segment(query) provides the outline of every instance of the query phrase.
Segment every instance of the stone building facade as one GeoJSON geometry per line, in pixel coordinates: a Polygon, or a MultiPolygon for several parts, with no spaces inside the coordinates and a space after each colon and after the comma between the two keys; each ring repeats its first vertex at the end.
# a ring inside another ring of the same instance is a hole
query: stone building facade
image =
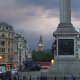
{"type": "Polygon", "coordinates": [[[26,40],[22,35],[15,32],[12,26],[6,23],[2,22],[0,24],[0,68],[3,68],[4,65],[5,69],[9,70],[13,68],[17,68],[19,65],[23,65],[23,61],[29,58],[33,58],[30,56],[32,56],[31,51],[28,45],[27,46],[27,41],[26,40]]]}
{"type": "Polygon", "coordinates": [[[14,30],[12,26],[5,23],[0,23],[0,63],[3,64],[1,63],[8,64],[13,63],[13,57],[14,53],[13,49],[14,43],[14,30]]]}
{"type": "Polygon", "coordinates": [[[25,38],[19,33],[15,33],[15,39],[14,43],[15,41],[14,48],[14,64],[15,62],[17,66],[22,65],[23,65],[23,61],[29,58],[31,53],[30,53],[29,49],[30,51],[28,44],[27,46],[27,42],[25,38]]]}

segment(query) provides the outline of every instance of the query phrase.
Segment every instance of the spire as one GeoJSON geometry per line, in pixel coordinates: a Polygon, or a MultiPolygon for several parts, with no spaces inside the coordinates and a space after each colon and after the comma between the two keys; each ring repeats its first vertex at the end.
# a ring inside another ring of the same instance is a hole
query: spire
{"type": "Polygon", "coordinates": [[[40,38],[39,42],[43,42],[42,36],[40,36],[40,38]]]}

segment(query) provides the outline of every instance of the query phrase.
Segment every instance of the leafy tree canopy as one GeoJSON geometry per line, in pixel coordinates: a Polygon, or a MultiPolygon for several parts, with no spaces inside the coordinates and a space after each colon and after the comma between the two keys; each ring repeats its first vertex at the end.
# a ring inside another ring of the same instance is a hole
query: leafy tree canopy
{"type": "Polygon", "coordinates": [[[36,62],[50,62],[51,60],[52,58],[53,60],[52,54],[48,52],[40,51],[36,52],[38,51],[33,51],[32,54],[32,59],[36,62]]]}

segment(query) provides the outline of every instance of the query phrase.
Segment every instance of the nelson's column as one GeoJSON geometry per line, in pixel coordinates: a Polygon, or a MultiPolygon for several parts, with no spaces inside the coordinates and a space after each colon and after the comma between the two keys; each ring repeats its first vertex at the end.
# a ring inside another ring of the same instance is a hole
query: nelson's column
{"type": "Polygon", "coordinates": [[[75,74],[80,73],[80,62],[78,58],[77,59],[76,46],[76,37],[78,34],[78,33],[73,26],[71,22],[71,0],[59,0],[60,2],[60,23],[57,28],[55,32],[53,32],[53,36],[55,37],[56,41],[56,50],[54,55],[54,59],[55,61],[53,65],[51,66],[50,71],[56,72],[59,73],[59,72],[67,74],[71,73],[72,74],[77,75],[75,74]]]}

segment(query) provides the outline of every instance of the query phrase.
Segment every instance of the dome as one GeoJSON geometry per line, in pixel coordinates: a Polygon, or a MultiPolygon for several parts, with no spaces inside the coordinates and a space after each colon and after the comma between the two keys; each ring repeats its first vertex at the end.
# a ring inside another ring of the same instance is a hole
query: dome
{"type": "Polygon", "coordinates": [[[0,22],[0,31],[7,31],[12,32],[13,31],[13,27],[10,25],[4,22],[0,22]]]}

